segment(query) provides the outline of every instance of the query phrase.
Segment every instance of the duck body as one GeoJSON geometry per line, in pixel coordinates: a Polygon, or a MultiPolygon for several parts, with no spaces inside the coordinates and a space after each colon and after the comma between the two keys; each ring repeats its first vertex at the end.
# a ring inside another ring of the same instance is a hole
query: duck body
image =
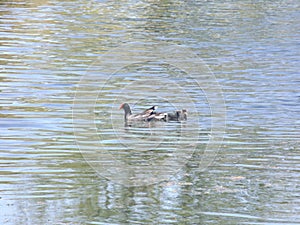
{"type": "Polygon", "coordinates": [[[162,121],[167,122],[168,120],[168,113],[160,112],[162,113],[156,112],[155,111],[152,121],[162,121]]]}
{"type": "Polygon", "coordinates": [[[131,108],[130,107],[128,103],[123,103],[122,105],[121,103],[120,109],[123,109],[124,111],[124,118],[125,122],[132,121],[143,121],[148,122],[154,119],[155,119],[155,111],[157,108],[157,106],[153,106],[147,109],[141,113],[137,114],[132,114],[131,108]]]}

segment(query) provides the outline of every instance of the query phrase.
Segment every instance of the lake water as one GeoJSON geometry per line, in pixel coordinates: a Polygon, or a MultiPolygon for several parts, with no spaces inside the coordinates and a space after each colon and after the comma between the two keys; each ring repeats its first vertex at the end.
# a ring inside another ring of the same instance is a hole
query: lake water
{"type": "Polygon", "coordinates": [[[0,6],[0,127],[0,224],[273,224],[300,224],[300,111],[299,2],[295,0],[261,1],[250,0],[239,1],[53,1],[1,1],[0,6]],[[161,113],[184,109],[188,109],[188,120],[179,122],[140,123],[124,127],[124,113],[118,106],[127,101],[135,114],[156,104],[161,113]]]}

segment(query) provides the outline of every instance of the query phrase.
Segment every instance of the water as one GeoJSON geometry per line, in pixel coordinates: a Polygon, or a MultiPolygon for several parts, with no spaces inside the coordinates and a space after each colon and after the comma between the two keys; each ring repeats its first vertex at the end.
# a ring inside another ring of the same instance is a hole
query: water
{"type": "Polygon", "coordinates": [[[299,91],[299,2],[292,0],[271,2],[250,0],[241,2],[224,1],[198,2],[194,1],[180,2],[131,1],[127,2],[90,1],[0,2],[0,74],[1,89],[0,127],[0,224],[296,224],[300,224],[299,151],[300,96],[299,91]],[[160,111],[172,111],[183,108],[188,108],[188,121],[180,123],[161,123],[129,127],[124,127],[123,114],[118,108],[122,102],[130,103],[135,113],[157,103],[160,111]],[[168,64],[165,60],[157,60],[158,54],[162,57],[181,54],[182,49],[188,49],[194,54],[168,64]],[[189,68],[197,57],[202,60],[199,68],[189,68]],[[131,52],[132,48],[124,50],[127,42],[136,46],[137,53],[131,52]],[[122,67],[131,60],[132,54],[139,56],[138,61],[122,67]],[[177,46],[179,52],[175,54],[166,46],[177,46]],[[227,115],[222,112],[222,96],[227,115]],[[226,115],[226,131],[221,129],[226,115]],[[223,90],[219,94],[218,83],[223,90]]]}

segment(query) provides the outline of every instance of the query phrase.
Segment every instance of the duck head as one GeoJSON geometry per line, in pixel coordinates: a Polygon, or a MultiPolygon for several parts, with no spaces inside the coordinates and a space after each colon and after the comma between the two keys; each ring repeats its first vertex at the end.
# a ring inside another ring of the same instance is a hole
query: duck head
{"type": "Polygon", "coordinates": [[[183,110],[179,110],[175,112],[175,116],[173,116],[173,118],[175,117],[175,120],[180,121],[188,120],[187,119],[187,110],[185,109],[181,109],[183,110]]]}
{"type": "Polygon", "coordinates": [[[181,120],[187,120],[187,116],[188,114],[186,109],[182,109],[181,112],[181,120]]]}
{"type": "Polygon", "coordinates": [[[119,109],[123,109],[125,113],[124,116],[126,122],[127,120],[129,115],[130,116],[132,113],[130,107],[128,103],[125,103],[121,104],[121,105],[119,109]]]}

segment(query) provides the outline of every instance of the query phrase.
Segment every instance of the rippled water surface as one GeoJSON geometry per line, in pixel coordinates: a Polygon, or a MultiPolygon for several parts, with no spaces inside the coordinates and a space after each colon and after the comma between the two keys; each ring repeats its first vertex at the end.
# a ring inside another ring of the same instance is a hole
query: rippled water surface
{"type": "Polygon", "coordinates": [[[299,144],[300,140],[299,43],[299,2],[295,0],[261,1],[249,0],[241,1],[53,1],[0,1],[0,127],[0,224],[300,224],[300,163],[299,144]],[[123,111],[118,109],[122,102],[128,102],[135,113],[157,104],[159,112],[169,112],[188,109],[188,120],[180,122],[139,123],[124,127],[123,111]]]}

